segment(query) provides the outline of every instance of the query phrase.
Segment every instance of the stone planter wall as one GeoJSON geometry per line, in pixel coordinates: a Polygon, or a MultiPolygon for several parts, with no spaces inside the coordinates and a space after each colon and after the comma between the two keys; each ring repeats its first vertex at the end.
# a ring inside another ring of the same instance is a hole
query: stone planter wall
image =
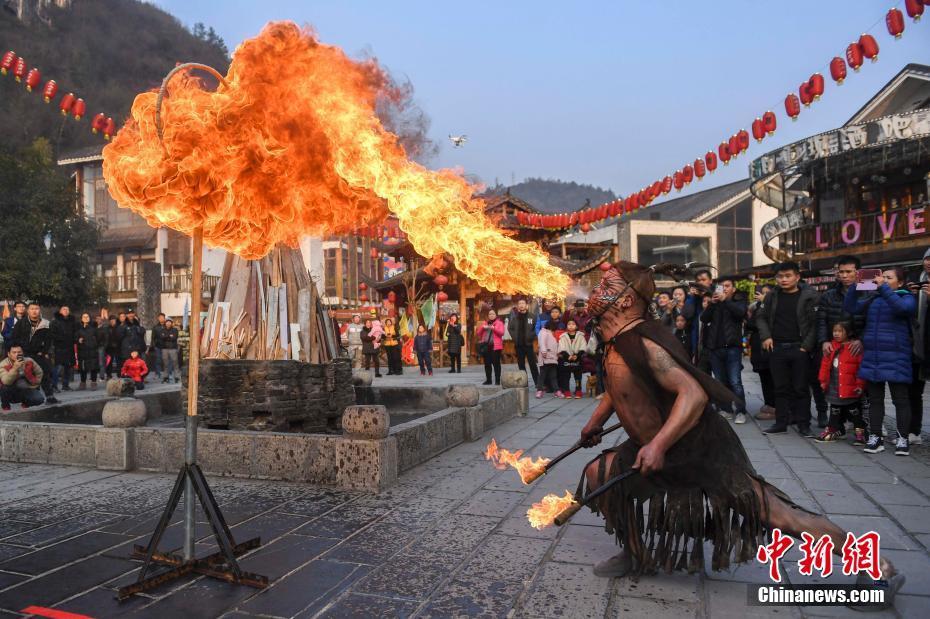
{"type": "MultiPolygon", "coordinates": [[[[350,364],[347,359],[337,359],[329,363],[319,365],[290,360],[235,360],[203,359],[200,364],[198,407],[202,427],[235,430],[321,432],[340,430],[340,419],[345,407],[355,403],[350,364]]],[[[187,399],[186,371],[182,375],[182,402],[186,408],[187,399]]]]}

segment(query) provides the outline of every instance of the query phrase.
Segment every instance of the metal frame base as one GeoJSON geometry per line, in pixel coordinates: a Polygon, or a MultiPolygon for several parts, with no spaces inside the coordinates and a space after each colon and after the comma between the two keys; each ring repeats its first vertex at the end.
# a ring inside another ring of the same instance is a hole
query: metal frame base
{"type": "Polygon", "coordinates": [[[205,477],[197,464],[183,464],[176,480],[167,505],[147,546],[135,545],[131,557],[145,559],[136,582],[119,589],[117,597],[120,602],[135,594],[147,591],[190,573],[202,574],[232,583],[264,588],[270,584],[266,576],[241,571],[236,557],[260,546],[260,538],[256,537],[237,545],[225,521],[205,477]],[[189,481],[207,517],[220,550],[205,557],[186,559],[179,554],[158,552],[158,545],[176,509],[184,489],[185,481],[189,481]],[[165,571],[146,577],[152,563],[170,567],[165,571]]]}

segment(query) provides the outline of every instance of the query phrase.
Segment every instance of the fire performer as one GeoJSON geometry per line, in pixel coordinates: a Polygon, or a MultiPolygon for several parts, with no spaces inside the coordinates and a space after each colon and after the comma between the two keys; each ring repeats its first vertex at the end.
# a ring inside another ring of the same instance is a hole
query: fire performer
{"type": "Polygon", "coordinates": [[[730,391],[691,364],[680,344],[660,321],[649,319],[647,309],[655,291],[654,272],[680,276],[683,268],[667,264],[649,268],[622,260],[610,269],[590,296],[589,307],[606,347],[604,364],[607,391],[580,434],[585,447],[598,444],[604,424],[616,413],[630,438],[615,448],[608,449],[586,466],[581,482],[590,492],[631,468],[639,471],[615,486],[591,506],[606,519],[606,530],[615,534],[623,552],[594,566],[595,575],[610,577],[686,568],[690,573],[703,568],[703,541],[713,542],[712,568],[716,571],[753,558],[769,531],[776,527],[798,539],[804,530],[818,537],[828,534],[839,552],[847,533],[824,516],[805,510],[755,472],[737,435],[725,420],[709,408],[711,400],[721,406],[737,399],[730,391]]]}

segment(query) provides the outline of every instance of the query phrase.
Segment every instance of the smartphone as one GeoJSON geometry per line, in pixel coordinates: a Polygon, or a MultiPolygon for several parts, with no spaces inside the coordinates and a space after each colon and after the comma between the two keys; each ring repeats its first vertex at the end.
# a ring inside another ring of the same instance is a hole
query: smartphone
{"type": "Polygon", "coordinates": [[[718,295],[723,295],[724,291],[722,285],[717,285],[715,288],[715,294],[718,295]]]}
{"type": "Polygon", "coordinates": [[[860,269],[857,274],[857,279],[856,290],[863,291],[872,291],[877,289],[877,285],[872,280],[876,277],[881,275],[882,273],[881,269],[860,269]]]}

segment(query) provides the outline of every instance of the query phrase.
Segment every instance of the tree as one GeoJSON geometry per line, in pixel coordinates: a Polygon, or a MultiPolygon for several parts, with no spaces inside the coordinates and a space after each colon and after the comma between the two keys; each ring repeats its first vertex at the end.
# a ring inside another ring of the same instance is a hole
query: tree
{"type": "Polygon", "coordinates": [[[53,165],[51,145],[44,138],[15,154],[0,153],[0,282],[0,298],[34,300],[44,305],[68,304],[78,308],[102,302],[106,297],[106,289],[91,268],[97,241],[97,226],[85,218],[79,209],[73,184],[53,165]],[[46,238],[50,240],[49,248],[44,247],[46,238]]]}

